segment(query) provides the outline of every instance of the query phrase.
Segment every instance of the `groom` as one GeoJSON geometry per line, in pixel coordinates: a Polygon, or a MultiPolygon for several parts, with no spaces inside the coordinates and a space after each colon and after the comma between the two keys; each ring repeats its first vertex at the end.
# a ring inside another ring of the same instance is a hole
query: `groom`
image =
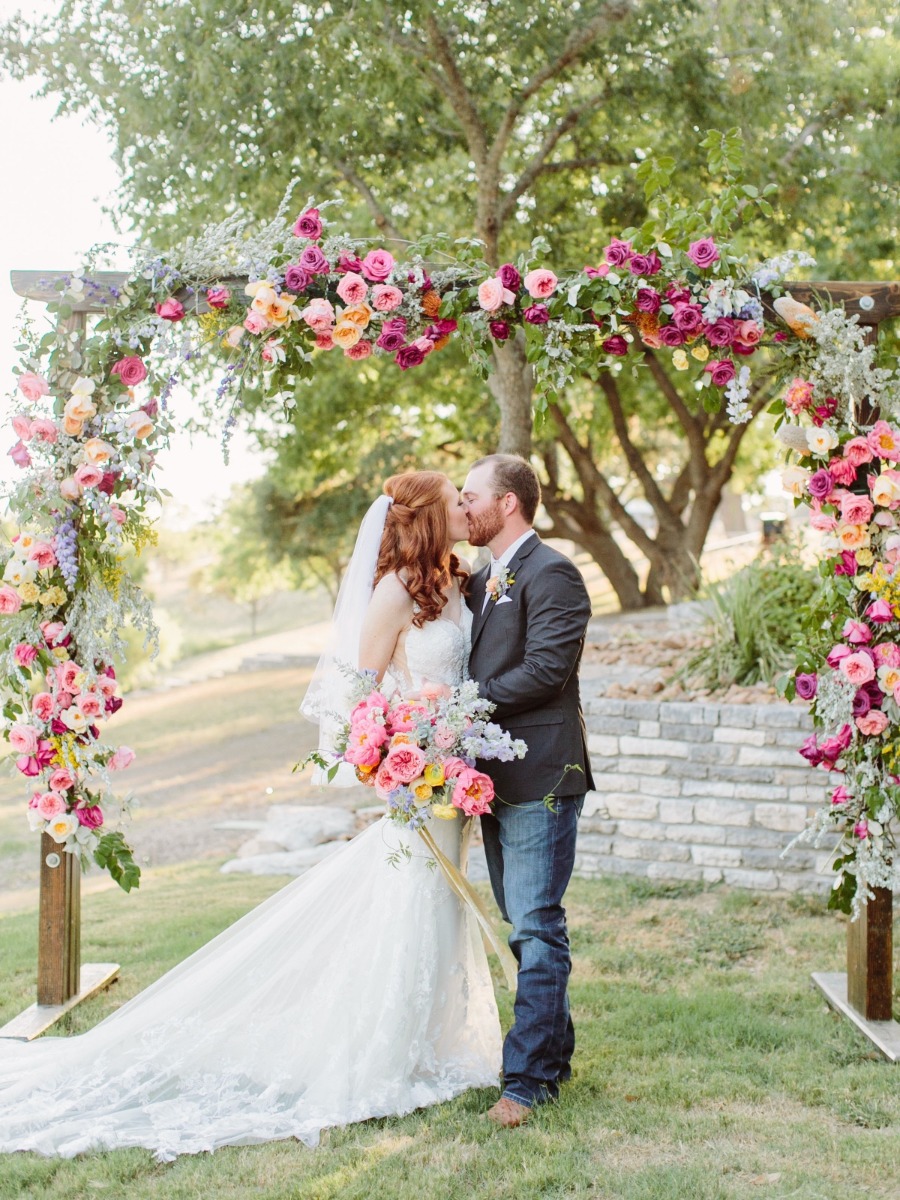
{"type": "Polygon", "coordinates": [[[469,526],[469,544],[490,548],[492,563],[472,576],[468,603],[474,614],[469,672],[495,707],[493,719],[529,745],[524,760],[478,764],[493,780],[497,796],[492,814],[481,818],[492,889],[503,917],[514,926],[509,941],[519,965],[514,1023],[503,1045],[503,1095],[487,1115],[500,1126],[515,1127],[527,1121],[534,1105],[556,1098],[560,1082],[568,1079],[575,1038],[566,990],[571,964],[563,898],[573,868],[577,823],[586,790],[593,787],[579,696],[578,669],[591,608],[583,579],[571,560],[544,544],[531,526],[540,500],[539,480],[527,461],[511,455],[495,454],[475,462],[460,493],[469,526]]]}

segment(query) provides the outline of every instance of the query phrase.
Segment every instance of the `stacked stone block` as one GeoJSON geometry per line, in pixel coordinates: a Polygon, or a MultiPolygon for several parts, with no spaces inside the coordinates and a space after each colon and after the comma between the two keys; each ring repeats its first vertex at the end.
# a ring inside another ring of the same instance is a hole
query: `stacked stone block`
{"type": "Polygon", "coordinates": [[[596,791],[588,794],[580,827],[576,873],[587,877],[629,873],[664,880],[694,880],[767,890],[824,891],[831,885],[831,871],[820,873],[828,853],[806,846],[796,848],[783,858],[781,853],[825,795],[825,782],[799,756],[798,747],[813,728],[808,714],[797,704],[746,705],[611,699],[599,696],[585,680],[583,696],[596,791]]]}

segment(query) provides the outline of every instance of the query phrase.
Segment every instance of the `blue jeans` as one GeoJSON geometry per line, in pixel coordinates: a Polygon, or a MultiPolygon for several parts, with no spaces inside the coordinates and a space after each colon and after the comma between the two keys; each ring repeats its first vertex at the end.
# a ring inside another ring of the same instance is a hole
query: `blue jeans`
{"type": "Polygon", "coordinates": [[[560,797],[551,810],[540,800],[517,804],[499,804],[495,813],[480,817],[492,890],[504,919],[514,926],[508,942],[519,966],[513,1025],[505,1039],[503,1051],[503,1095],[529,1107],[557,1097],[560,1082],[570,1077],[575,1040],[567,993],[571,963],[565,911],[561,902],[573,869],[577,823],[585,796],[560,797]]]}

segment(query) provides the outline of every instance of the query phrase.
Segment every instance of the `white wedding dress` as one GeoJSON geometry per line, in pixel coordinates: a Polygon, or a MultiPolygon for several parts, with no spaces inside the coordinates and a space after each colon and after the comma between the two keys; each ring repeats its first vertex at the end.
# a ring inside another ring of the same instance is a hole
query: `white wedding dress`
{"type": "MultiPolygon", "coordinates": [[[[29,1044],[0,1041],[0,1151],[27,1150],[66,1157],[97,1148],[147,1147],[163,1162],[182,1154],[293,1137],[314,1146],[322,1129],[410,1111],[450,1099],[469,1088],[497,1085],[501,1059],[501,1035],[492,984],[479,929],[433,864],[421,839],[382,819],[251,912],[87,1033],[71,1038],[48,1037],[29,1044]],[[387,856],[405,843],[413,858],[393,867],[387,856]]],[[[404,665],[393,673],[405,682],[461,682],[467,663],[472,618],[463,604],[459,626],[447,617],[407,632],[404,665]]],[[[459,864],[462,821],[433,821],[430,827],[442,850],[459,864]]]]}

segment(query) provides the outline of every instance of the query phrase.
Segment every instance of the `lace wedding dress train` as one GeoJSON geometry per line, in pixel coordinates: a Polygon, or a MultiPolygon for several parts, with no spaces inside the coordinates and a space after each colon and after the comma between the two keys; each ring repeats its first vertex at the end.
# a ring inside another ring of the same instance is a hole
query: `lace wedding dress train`
{"type": "MultiPolygon", "coordinates": [[[[227,1145],[245,1145],[292,1137],[314,1146],[322,1129],[380,1116],[398,1115],[451,1098],[469,1088],[496,1085],[500,1066],[501,1036],[492,985],[479,929],[432,864],[420,838],[382,819],[251,912],[86,1034],[25,1044],[0,1042],[0,1151],[27,1150],[67,1157],[92,1148],[147,1147],[162,1161],[227,1145]],[[391,866],[388,855],[406,845],[412,858],[391,866]]],[[[470,621],[464,609],[462,628],[445,619],[407,635],[404,679],[459,683],[465,668],[470,621]]],[[[459,864],[462,821],[433,822],[432,832],[448,858],[459,864]]]]}

